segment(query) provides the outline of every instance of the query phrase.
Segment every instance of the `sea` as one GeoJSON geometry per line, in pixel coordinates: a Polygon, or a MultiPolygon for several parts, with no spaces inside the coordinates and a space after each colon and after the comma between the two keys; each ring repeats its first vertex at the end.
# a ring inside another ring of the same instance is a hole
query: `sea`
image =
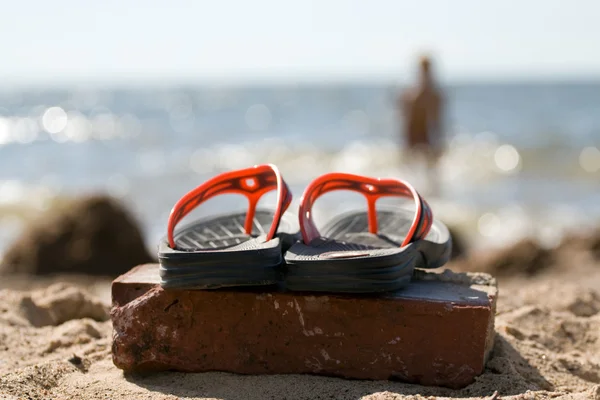
{"type": "MultiPolygon", "coordinates": [[[[449,225],[477,247],[503,246],[525,237],[534,237],[547,246],[557,245],[564,233],[597,227],[600,223],[600,82],[534,82],[453,84],[443,86],[446,104],[444,132],[445,151],[436,168],[429,171],[424,163],[409,162],[400,131],[401,118],[396,109],[396,100],[403,87],[394,83],[361,83],[210,85],[150,85],[146,87],[78,86],[59,88],[0,88],[0,254],[30,222],[66,197],[94,193],[107,193],[121,200],[141,226],[148,247],[152,252],[165,232],[170,209],[182,195],[218,173],[270,162],[278,166],[295,197],[289,212],[295,215],[304,187],[313,179],[326,172],[346,172],[377,177],[397,177],[411,182],[428,200],[435,217],[449,225]]],[[[319,225],[346,209],[367,207],[365,200],[358,193],[338,192],[325,195],[315,203],[315,217],[319,225]]],[[[244,197],[229,195],[209,200],[188,218],[246,208],[244,197]]],[[[274,203],[274,193],[265,197],[264,206],[274,203]]]]}

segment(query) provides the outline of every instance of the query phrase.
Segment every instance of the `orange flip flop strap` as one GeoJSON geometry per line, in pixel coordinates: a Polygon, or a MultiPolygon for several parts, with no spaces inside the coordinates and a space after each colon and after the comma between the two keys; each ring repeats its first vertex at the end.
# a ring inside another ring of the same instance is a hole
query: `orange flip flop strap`
{"type": "Polygon", "coordinates": [[[361,193],[366,197],[368,205],[368,213],[369,231],[374,234],[378,232],[376,207],[376,202],[380,197],[389,196],[397,196],[415,199],[415,216],[408,232],[401,246],[404,246],[414,241],[424,238],[430,230],[433,220],[432,211],[427,203],[414,188],[413,186],[406,182],[398,179],[390,179],[376,178],[344,173],[328,173],[313,180],[305,190],[301,199],[299,219],[300,227],[304,243],[308,244],[320,235],[312,217],[312,207],[317,198],[326,193],[337,190],[349,190],[361,193]]]}
{"type": "Polygon", "coordinates": [[[224,173],[208,180],[183,196],[174,206],[171,211],[168,222],[168,236],[169,246],[175,250],[176,246],[173,235],[176,225],[190,212],[202,203],[213,197],[218,195],[232,193],[245,195],[250,202],[246,216],[244,229],[248,235],[252,232],[253,222],[257,204],[263,195],[273,190],[277,190],[277,204],[273,221],[267,236],[267,240],[271,240],[275,236],[281,217],[290,205],[292,198],[292,194],[276,166],[271,164],[264,164],[248,168],[224,173]]]}

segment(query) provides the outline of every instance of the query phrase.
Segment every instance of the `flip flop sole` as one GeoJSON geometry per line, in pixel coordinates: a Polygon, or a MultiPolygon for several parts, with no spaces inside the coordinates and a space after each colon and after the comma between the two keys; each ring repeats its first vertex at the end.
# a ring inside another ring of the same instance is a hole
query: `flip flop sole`
{"type": "Polygon", "coordinates": [[[414,268],[422,262],[422,256],[415,244],[410,244],[404,247],[389,248],[383,249],[361,244],[344,242],[333,239],[319,239],[308,245],[298,243],[291,247],[285,255],[286,264],[285,269],[285,286],[291,290],[303,291],[358,293],[383,292],[398,290],[406,286],[410,281],[414,268]]]}
{"type": "Polygon", "coordinates": [[[447,227],[440,221],[434,220],[429,232],[425,238],[401,247],[405,234],[410,226],[414,215],[412,211],[400,208],[377,209],[378,234],[368,233],[368,212],[352,211],[339,215],[324,226],[321,230],[325,238],[315,240],[308,245],[298,243],[291,247],[285,255],[286,265],[285,282],[288,289],[300,291],[322,291],[356,293],[391,291],[402,289],[409,283],[415,268],[437,268],[449,261],[452,248],[451,238],[447,227]]]}
{"type": "Polygon", "coordinates": [[[243,226],[246,216],[246,212],[234,213],[206,218],[187,225],[177,231],[173,236],[177,245],[177,250],[171,248],[166,237],[160,241],[158,256],[160,264],[161,285],[166,288],[191,289],[215,289],[225,287],[266,285],[273,284],[281,280],[281,266],[285,247],[290,245],[292,225],[289,216],[284,215],[280,220],[278,237],[266,241],[266,233],[274,216],[274,211],[260,209],[256,210],[252,233],[246,234],[243,226]]]}

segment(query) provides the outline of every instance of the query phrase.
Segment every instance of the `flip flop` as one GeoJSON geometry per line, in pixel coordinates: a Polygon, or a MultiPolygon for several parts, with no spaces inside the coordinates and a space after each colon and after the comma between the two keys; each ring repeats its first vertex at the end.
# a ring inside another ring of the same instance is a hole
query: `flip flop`
{"type": "Polygon", "coordinates": [[[293,245],[285,254],[286,266],[285,281],[287,289],[301,291],[363,293],[393,291],[403,288],[410,282],[414,268],[438,268],[449,260],[452,246],[449,231],[443,223],[434,219],[429,205],[409,183],[396,179],[382,179],[342,173],[330,173],[315,179],[306,189],[301,200],[299,218],[302,241],[293,245]],[[323,194],[335,190],[350,190],[366,195],[368,211],[354,211],[338,216],[323,227],[321,234],[313,221],[312,208],[315,200],[323,194]],[[415,212],[397,207],[376,211],[376,201],[383,196],[399,196],[415,199],[415,212]]]}
{"type": "Polygon", "coordinates": [[[174,206],[169,216],[167,236],[160,241],[158,255],[160,266],[161,285],[166,288],[189,289],[216,289],[224,287],[269,285],[277,283],[281,277],[280,267],[283,262],[283,254],[286,244],[291,245],[292,224],[289,217],[283,217],[292,199],[292,194],[275,165],[265,164],[246,169],[228,172],[212,178],[183,196],[174,206]],[[174,232],[175,227],[188,213],[207,200],[215,196],[229,193],[242,194],[249,199],[248,211],[208,217],[193,222],[174,232]],[[257,209],[257,203],[264,194],[277,189],[277,202],[275,210],[257,209]]]}

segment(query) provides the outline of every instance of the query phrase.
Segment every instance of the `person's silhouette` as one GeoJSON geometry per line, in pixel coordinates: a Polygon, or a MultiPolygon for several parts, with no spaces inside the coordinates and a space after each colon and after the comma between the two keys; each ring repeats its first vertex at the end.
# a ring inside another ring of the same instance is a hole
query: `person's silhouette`
{"type": "Polygon", "coordinates": [[[403,116],[403,122],[402,133],[406,148],[410,159],[425,159],[429,170],[431,190],[437,190],[436,174],[433,170],[437,164],[437,161],[443,150],[442,145],[442,133],[443,98],[440,90],[435,83],[431,71],[431,61],[428,57],[422,56],[419,62],[419,77],[417,85],[404,91],[399,100],[398,107],[403,116]]]}

